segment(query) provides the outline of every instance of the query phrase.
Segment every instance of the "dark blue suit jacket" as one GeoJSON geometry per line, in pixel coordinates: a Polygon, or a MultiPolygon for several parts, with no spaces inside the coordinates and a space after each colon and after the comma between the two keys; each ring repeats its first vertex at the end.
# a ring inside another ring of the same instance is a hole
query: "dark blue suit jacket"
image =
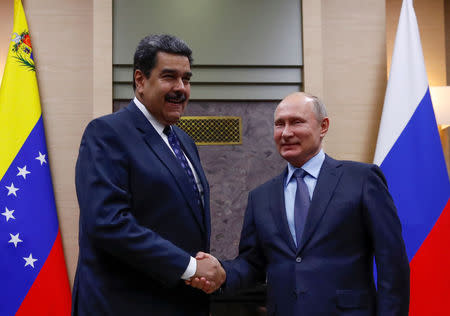
{"type": "Polygon", "coordinates": [[[198,152],[192,139],[177,127],[173,128],[179,138],[184,151],[192,163],[204,188],[204,213],[198,206],[187,175],[171,151],[133,102],[127,107],[113,114],[93,120],[87,127],[82,139],[76,169],[76,187],[80,210],[79,243],[79,257],[73,291],[73,315],[179,315],[187,316],[208,315],[208,297],[200,291],[187,287],[180,278],[191,259],[199,251],[209,251],[210,224],[209,205],[209,187],[200,163],[198,152]]]}
{"type": "Polygon", "coordinates": [[[300,246],[296,248],[287,223],[284,201],[284,182],[287,171],[252,191],[249,195],[239,249],[239,255],[235,260],[223,263],[227,273],[226,291],[231,292],[238,288],[249,286],[258,279],[266,277],[268,289],[267,298],[268,315],[291,316],[298,315],[315,316],[348,315],[359,316],[386,315],[407,316],[409,301],[409,265],[401,233],[401,225],[381,171],[377,166],[354,162],[334,160],[326,156],[317,181],[300,246]],[[373,260],[375,256],[378,272],[377,291],[373,276],[373,260]]]}

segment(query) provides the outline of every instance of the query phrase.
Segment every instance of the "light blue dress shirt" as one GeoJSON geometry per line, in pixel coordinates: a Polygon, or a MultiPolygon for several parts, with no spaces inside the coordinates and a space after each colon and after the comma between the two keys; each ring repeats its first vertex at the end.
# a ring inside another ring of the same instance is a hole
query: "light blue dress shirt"
{"type": "MultiPolygon", "coordinates": [[[[285,183],[284,190],[284,194],[287,220],[288,222],[289,228],[295,244],[296,244],[296,237],[294,221],[294,206],[295,198],[297,187],[297,182],[293,175],[297,168],[288,163],[288,172],[285,183]]],[[[310,199],[312,199],[313,194],[317,181],[318,176],[323,163],[325,158],[325,155],[322,148],[317,154],[304,164],[301,168],[305,170],[308,174],[303,178],[308,188],[310,199]]]]}

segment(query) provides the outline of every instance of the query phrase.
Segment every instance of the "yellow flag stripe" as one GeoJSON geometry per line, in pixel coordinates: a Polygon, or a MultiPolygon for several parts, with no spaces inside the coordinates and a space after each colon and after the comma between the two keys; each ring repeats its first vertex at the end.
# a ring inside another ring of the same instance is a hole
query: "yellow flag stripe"
{"type": "Polygon", "coordinates": [[[15,0],[14,5],[14,25],[0,91],[0,178],[1,180],[37,122],[41,114],[41,109],[37,81],[35,71],[31,68],[30,63],[34,68],[34,62],[30,57],[32,53],[31,43],[29,36],[19,42],[19,36],[29,31],[21,0],[15,0]]]}

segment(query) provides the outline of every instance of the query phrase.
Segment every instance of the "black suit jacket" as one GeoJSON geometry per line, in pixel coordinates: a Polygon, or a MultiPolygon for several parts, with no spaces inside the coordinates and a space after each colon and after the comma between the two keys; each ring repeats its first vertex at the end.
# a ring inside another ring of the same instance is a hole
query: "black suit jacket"
{"type": "Polygon", "coordinates": [[[226,291],[232,292],[236,289],[249,286],[259,279],[267,278],[268,294],[267,301],[268,315],[302,315],[313,316],[348,315],[359,316],[386,315],[407,316],[409,301],[409,266],[401,233],[401,227],[394,204],[387,188],[385,179],[378,166],[346,161],[338,161],[326,156],[317,181],[300,246],[296,248],[287,223],[284,201],[284,183],[287,171],[252,191],[249,195],[239,249],[239,255],[235,260],[223,263],[227,273],[226,291]],[[377,289],[373,277],[373,260],[374,256],[378,272],[377,289]]]}
{"type": "Polygon", "coordinates": [[[174,127],[184,151],[192,163],[204,187],[204,212],[198,206],[188,177],[175,156],[132,101],[127,107],[113,114],[93,120],[87,127],[82,139],[76,169],[76,187],[80,210],[79,245],[79,257],[73,292],[73,315],[178,315],[188,316],[208,315],[208,297],[199,291],[186,286],[180,278],[191,259],[200,250],[209,252],[210,223],[209,206],[209,187],[200,163],[199,157],[194,141],[178,128],[174,127]]]}

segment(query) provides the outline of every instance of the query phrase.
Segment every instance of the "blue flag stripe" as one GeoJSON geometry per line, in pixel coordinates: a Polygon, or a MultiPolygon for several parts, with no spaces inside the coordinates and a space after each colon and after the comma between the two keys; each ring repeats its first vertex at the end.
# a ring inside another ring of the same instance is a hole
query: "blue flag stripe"
{"type": "Polygon", "coordinates": [[[0,315],[14,315],[32,285],[50,252],[58,232],[58,225],[52,184],[49,167],[43,124],[42,115],[0,182],[0,213],[4,213],[6,209],[10,211],[14,210],[13,215],[15,219],[0,215],[0,251],[2,259],[0,263],[0,299],[8,304],[0,304],[0,315]],[[31,255],[38,260],[33,262],[34,268],[30,265],[25,266],[26,262],[23,258],[31,255]],[[19,234],[19,239],[23,241],[17,243],[17,247],[12,243],[10,234],[19,234]],[[8,195],[9,191],[6,186],[10,187],[13,182],[16,192],[17,197],[12,194],[8,195]],[[29,173],[24,176],[18,175],[20,168],[24,169],[24,165],[29,173]],[[42,163],[36,159],[40,153],[44,155],[46,162],[42,163]]]}
{"type": "Polygon", "coordinates": [[[389,188],[399,212],[399,216],[403,227],[403,234],[405,241],[409,260],[411,260],[433,227],[445,205],[450,194],[450,185],[430,96],[429,88],[416,110],[400,136],[380,166],[386,176],[389,188]]]}

